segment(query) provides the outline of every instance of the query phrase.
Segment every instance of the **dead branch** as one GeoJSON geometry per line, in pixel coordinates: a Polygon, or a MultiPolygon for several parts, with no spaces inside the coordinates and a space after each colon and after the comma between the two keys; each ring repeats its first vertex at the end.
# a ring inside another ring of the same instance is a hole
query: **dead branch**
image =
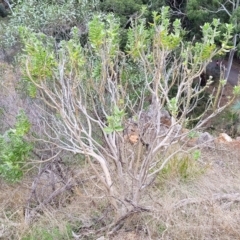
{"type": "Polygon", "coordinates": [[[198,205],[202,204],[215,202],[226,203],[226,202],[231,203],[236,203],[240,202],[240,194],[238,193],[233,193],[229,194],[215,194],[211,197],[213,198],[206,199],[192,198],[183,199],[173,205],[173,209],[176,210],[177,210],[184,207],[188,205],[196,204],[198,205]]]}

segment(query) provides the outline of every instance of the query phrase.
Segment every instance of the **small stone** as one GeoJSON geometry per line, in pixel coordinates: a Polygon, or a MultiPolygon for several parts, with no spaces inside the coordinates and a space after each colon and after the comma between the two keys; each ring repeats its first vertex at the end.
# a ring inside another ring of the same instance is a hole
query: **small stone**
{"type": "Polygon", "coordinates": [[[221,133],[218,138],[218,141],[224,143],[232,142],[233,141],[231,137],[225,133],[221,133]]]}
{"type": "Polygon", "coordinates": [[[131,135],[129,136],[129,140],[131,144],[136,144],[138,141],[139,140],[139,136],[135,134],[136,135],[131,135]]]}
{"type": "Polygon", "coordinates": [[[236,136],[236,141],[240,141],[240,136],[238,136],[237,138],[236,136]]]}
{"type": "Polygon", "coordinates": [[[102,236],[96,239],[97,240],[105,240],[105,238],[106,237],[102,236]]]}
{"type": "Polygon", "coordinates": [[[203,145],[205,147],[215,147],[214,142],[214,137],[210,134],[207,132],[203,132],[205,133],[201,133],[197,140],[197,144],[199,145],[203,145]]]}

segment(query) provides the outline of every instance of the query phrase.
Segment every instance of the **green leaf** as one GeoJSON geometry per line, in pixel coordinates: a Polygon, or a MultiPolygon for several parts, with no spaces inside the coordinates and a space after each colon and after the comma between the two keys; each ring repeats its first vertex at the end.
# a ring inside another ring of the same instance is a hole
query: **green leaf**
{"type": "Polygon", "coordinates": [[[20,111],[19,115],[17,116],[17,120],[14,128],[10,129],[3,134],[5,135],[0,136],[0,176],[6,180],[14,182],[18,180],[22,177],[23,173],[23,167],[28,157],[29,153],[32,148],[31,144],[25,141],[23,137],[27,134],[30,129],[30,124],[24,112],[20,111]]]}
{"type": "Polygon", "coordinates": [[[237,100],[233,106],[232,105],[232,110],[235,114],[236,113],[240,115],[240,100],[237,100]]]}
{"type": "Polygon", "coordinates": [[[105,127],[104,129],[104,133],[105,132],[108,134],[112,133],[113,131],[114,133],[114,129],[113,129],[109,127],[105,127]]]}
{"type": "Polygon", "coordinates": [[[117,126],[113,129],[117,132],[120,132],[124,130],[125,129],[121,126],[117,126]]]}
{"type": "Polygon", "coordinates": [[[240,94],[240,86],[234,86],[233,90],[233,94],[237,96],[239,96],[240,94]]]}
{"type": "Polygon", "coordinates": [[[104,31],[104,23],[100,21],[100,16],[94,16],[94,18],[89,23],[89,38],[91,46],[98,51],[103,43],[104,41],[105,32],[104,31]]]}
{"type": "Polygon", "coordinates": [[[193,156],[194,160],[198,160],[201,156],[201,151],[200,150],[196,150],[193,152],[193,156]]]}
{"type": "Polygon", "coordinates": [[[169,100],[171,101],[168,103],[168,109],[174,117],[175,115],[176,117],[178,110],[178,106],[177,105],[178,103],[176,98],[175,97],[169,100]]]}

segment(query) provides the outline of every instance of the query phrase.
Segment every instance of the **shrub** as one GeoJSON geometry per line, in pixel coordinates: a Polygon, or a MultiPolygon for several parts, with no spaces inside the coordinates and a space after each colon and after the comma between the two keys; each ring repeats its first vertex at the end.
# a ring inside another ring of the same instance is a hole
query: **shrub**
{"type": "MultiPolygon", "coordinates": [[[[132,28],[128,30],[128,39],[125,53],[119,50],[119,38],[120,22],[112,15],[95,15],[89,25],[89,36],[88,43],[84,48],[80,45],[76,27],[72,29],[72,38],[68,41],[61,41],[58,51],[52,48],[51,40],[41,34],[37,34],[26,28],[21,28],[21,37],[25,47],[22,59],[22,72],[25,80],[31,87],[31,97],[42,100],[46,114],[42,118],[42,125],[45,129],[46,137],[42,140],[53,144],[61,149],[85,156],[98,179],[99,189],[103,189],[115,215],[115,219],[105,228],[113,231],[128,217],[137,212],[148,211],[142,204],[142,197],[148,188],[173,157],[184,150],[180,148],[169,155],[165,155],[166,151],[181,139],[182,127],[188,124],[193,120],[198,122],[194,127],[195,131],[230,104],[239,92],[239,88],[234,89],[235,96],[224,106],[219,107],[219,102],[224,84],[220,83],[216,95],[210,96],[206,104],[205,111],[192,120],[186,116],[196,107],[201,95],[210,84],[209,81],[202,89],[198,85],[193,88],[194,79],[198,78],[214,56],[228,49],[227,42],[231,36],[232,26],[227,24],[226,33],[222,39],[222,46],[219,50],[215,44],[215,37],[219,35],[219,20],[214,20],[212,24],[207,23],[202,27],[203,35],[202,42],[186,42],[180,20],[175,20],[171,25],[168,8],[162,8],[161,15],[153,13],[153,23],[148,30],[144,19],[136,19],[132,28]],[[173,87],[175,91],[174,96],[170,93],[173,87]],[[179,109],[183,109],[178,119],[179,109]],[[166,156],[159,159],[159,155],[166,156]],[[150,98],[149,103],[145,101],[150,98]]],[[[185,165],[187,159],[179,165],[183,176],[187,174],[185,165]]]]}
{"type": "Polygon", "coordinates": [[[14,182],[18,180],[22,177],[24,164],[25,164],[32,146],[23,138],[28,132],[30,128],[30,124],[26,116],[22,110],[17,117],[17,121],[13,129],[10,129],[0,136],[0,176],[4,179],[9,181],[14,182]]]}

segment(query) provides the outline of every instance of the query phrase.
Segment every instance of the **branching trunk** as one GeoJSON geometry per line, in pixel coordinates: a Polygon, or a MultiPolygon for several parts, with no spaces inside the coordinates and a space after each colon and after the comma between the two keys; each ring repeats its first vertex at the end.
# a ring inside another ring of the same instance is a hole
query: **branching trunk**
{"type": "Polygon", "coordinates": [[[230,50],[230,52],[228,60],[227,67],[225,75],[225,78],[228,82],[228,80],[232,66],[234,55],[236,51],[237,40],[238,34],[235,34],[233,40],[233,49],[230,50]]]}

